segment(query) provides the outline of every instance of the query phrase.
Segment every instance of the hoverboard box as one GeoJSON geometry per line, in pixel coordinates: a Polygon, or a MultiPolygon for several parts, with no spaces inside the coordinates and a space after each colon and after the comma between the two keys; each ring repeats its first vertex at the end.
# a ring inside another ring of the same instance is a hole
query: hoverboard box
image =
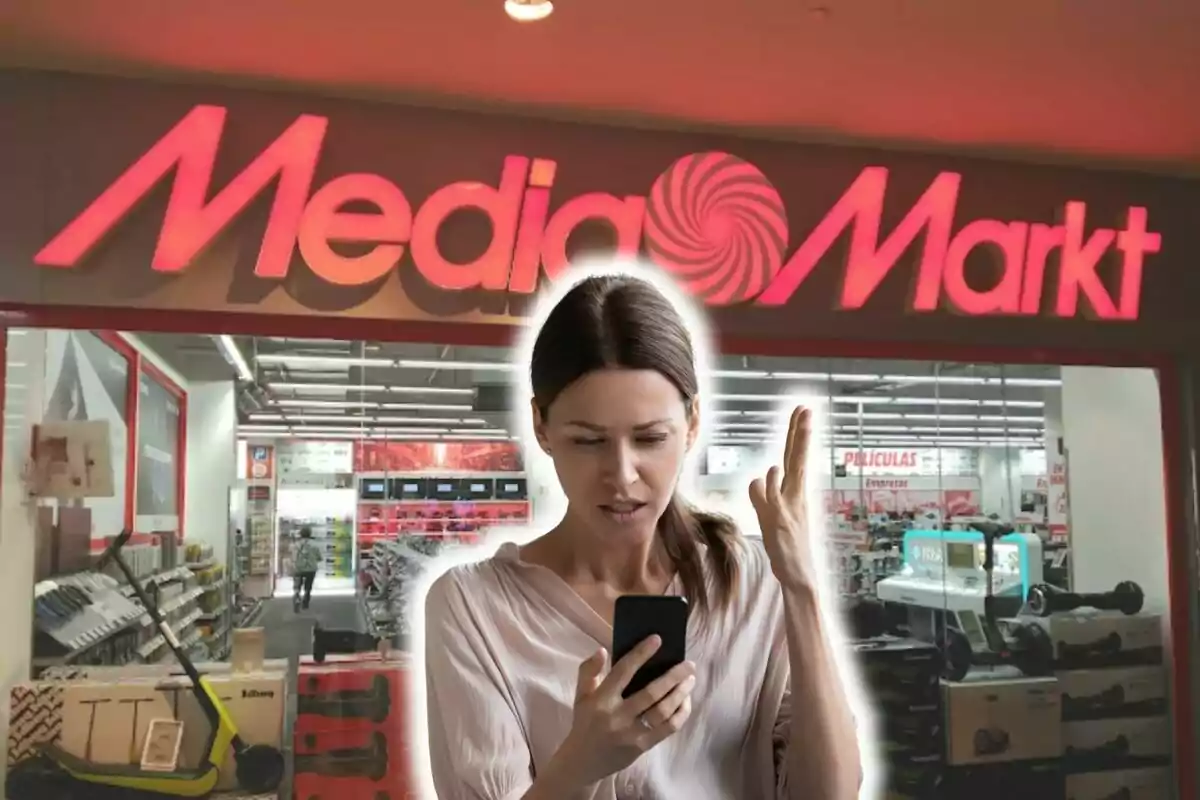
{"type": "Polygon", "coordinates": [[[403,800],[412,797],[411,764],[408,742],[408,702],[411,659],[399,653],[385,657],[375,654],[329,657],[322,665],[302,658],[297,681],[298,698],[294,742],[295,759],[294,788],[296,796],[312,800],[403,800]]]}

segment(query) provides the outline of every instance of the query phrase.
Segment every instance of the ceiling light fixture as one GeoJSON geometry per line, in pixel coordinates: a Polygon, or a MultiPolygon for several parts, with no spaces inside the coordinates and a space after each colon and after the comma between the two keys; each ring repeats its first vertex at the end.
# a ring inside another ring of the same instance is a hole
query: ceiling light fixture
{"type": "Polygon", "coordinates": [[[362,385],[344,384],[304,383],[269,383],[267,388],[273,391],[344,394],[351,391],[368,392],[379,392],[384,391],[386,387],[380,385],[360,384],[362,385]]]}
{"type": "Polygon", "coordinates": [[[330,356],[283,354],[263,354],[255,356],[258,363],[267,363],[301,365],[378,367],[389,367],[394,365],[393,359],[379,358],[361,358],[341,356],[330,356]]]}
{"type": "Polygon", "coordinates": [[[553,13],[554,6],[551,0],[505,0],[504,8],[508,16],[512,19],[519,22],[531,22],[543,20],[553,13]]]}
{"type": "Polygon", "coordinates": [[[416,394],[472,396],[475,390],[468,388],[435,387],[431,386],[390,386],[388,391],[397,393],[416,394]]]}
{"type": "Polygon", "coordinates": [[[519,365],[509,362],[475,361],[465,361],[449,360],[443,361],[433,360],[402,359],[396,362],[396,366],[401,369],[438,370],[472,370],[485,371],[489,370],[504,371],[513,371],[519,369],[519,365]]]}
{"type": "Polygon", "coordinates": [[[273,401],[275,405],[279,406],[313,408],[325,408],[329,409],[334,408],[377,408],[379,404],[371,402],[341,401],[315,400],[283,399],[273,401]]]}
{"type": "Polygon", "coordinates": [[[434,404],[412,403],[384,403],[381,407],[387,410],[410,411],[468,411],[473,410],[472,404],[434,404]]]}
{"type": "Polygon", "coordinates": [[[242,353],[231,336],[227,335],[219,335],[215,337],[220,348],[231,365],[235,368],[241,381],[250,382],[254,381],[254,375],[242,353]]]}

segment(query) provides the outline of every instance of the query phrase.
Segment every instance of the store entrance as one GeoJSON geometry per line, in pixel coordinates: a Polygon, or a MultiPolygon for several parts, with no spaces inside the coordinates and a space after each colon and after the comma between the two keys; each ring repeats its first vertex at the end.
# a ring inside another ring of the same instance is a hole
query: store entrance
{"type": "MultiPolygon", "coordinates": [[[[108,496],[45,502],[46,531],[36,564],[34,590],[81,576],[122,527],[135,532],[123,551],[138,576],[155,591],[178,636],[197,660],[220,660],[229,657],[234,630],[264,627],[267,657],[302,656],[311,652],[311,626],[364,630],[397,641],[408,636],[401,581],[414,567],[448,550],[475,544],[483,530],[527,523],[532,504],[521,450],[510,427],[511,358],[500,348],[274,337],[15,329],[9,331],[7,432],[12,440],[29,423],[87,420],[107,424],[113,483],[108,496]]],[[[93,664],[147,662],[172,658],[164,640],[147,625],[120,648],[93,642],[79,652],[34,631],[33,664],[40,668],[83,660],[93,664]]]]}
{"type": "MultiPolygon", "coordinates": [[[[707,439],[696,453],[692,501],[742,520],[747,537],[757,536],[746,498],[746,483],[779,455],[781,411],[801,397],[823,413],[814,471],[830,577],[851,637],[864,640],[903,634],[940,665],[951,628],[966,645],[954,654],[964,672],[945,683],[933,665],[918,680],[889,684],[888,648],[866,649],[860,665],[880,714],[920,707],[918,723],[946,733],[905,743],[912,780],[966,774],[982,763],[1053,762],[1121,740],[1137,743],[1136,763],[1168,776],[1173,744],[1171,655],[1186,665],[1186,648],[1168,649],[1169,615],[1187,603],[1170,592],[1160,380],[1153,369],[723,353],[704,377],[707,439]],[[1043,617],[1021,609],[1032,587],[1087,593],[1087,602],[1106,602],[1119,585],[1137,587],[1138,609],[1104,614],[1068,631],[1061,610],[1043,617]],[[987,637],[1018,616],[1072,647],[1040,654],[1041,662],[997,662],[987,637]],[[986,697],[1005,696],[1005,751],[977,753],[986,697]],[[1031,701],[1053,683],[1062,695],[1094,697],[1102,705],[1137,688],[1137,699],[1085,712],[1031,701]]],[[[260,630],[266,660],[308,655],[315,625],[368,633],[409,649],[412,587],[440,555],[542,530],[561,507],[553,472],[536,468],[540,454],[522,446],[512,388],[520,367],[509,348],[444,343],[238,335],[142,334],[30,328],[8,330],[3,471],[19,475],[35,424],[73,420],[106,421],[114,487],[106,496],[37,501],[34,572],[6,585],[13,609],[75,580],[94,586],[91,559],[118,530],[132,528],[131,559],[196,661],[230,659],[239,632],[260,630]],[[295,600],[298,576],[312,601],[295,600]]],[[[70,648],[54,638],[57,611],[38,599],[27,636],[34,671],[57,667],[139,666],[168,663],[170,650],[136,617],[70,648]]]]}

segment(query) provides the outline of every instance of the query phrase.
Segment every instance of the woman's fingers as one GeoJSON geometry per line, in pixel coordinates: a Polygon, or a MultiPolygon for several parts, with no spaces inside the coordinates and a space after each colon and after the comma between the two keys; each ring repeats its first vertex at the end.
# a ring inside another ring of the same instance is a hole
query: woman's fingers
{"type": "Polygon", "coordinates": [[[662,700],[644,712],[641,716],[652,730],[657,730],[668,724],[686,702],[690,701],[690,695],[696,684],[696,677],[693,675],[686,678],[675,686],[662,700]]]}
{"type": "Polygon", "coordinates": [[[599,687],[609,698],[619,698],[626,687],[640,668],[651,658],[661,645],[661,639],[656,635],[652,635],[641,641],[628,653],[617,662],[599,687]]]}
{"type": "Polygon", "coordinates": [[[681,730],[690,716],[692,709],[691,694],[686,694],[682,699],[674,712],[661,723],[651,728],[650,734],[653,738],[651,746],[663,741],[681,730]]]}
{"type": "Polygon", "coordinates": [[[577,700],[595,691],[601,683],[601,678],[607,658],[607,651],[601,649],[580,664],[576,689],[577,700]]]}
{"type": "Polygon", "coordinates": [[[783,496],[793,500],[803,492],[811,425],[811,412],[803,407],[797,407],[793,413],[790,426],[784,463],[783,496]]]}
{"type": "Polygon", "coordinates": [[[785,442],[784,466],[787,467],[793,463],[793,457],[800,412],[804,409],[798,405],[793,411],[790,417],[788,430],[785,442]]]}
{"type": "Polygon", "coordinates": [[[635,694],[626,701],[626,710],[632,719],[644,714],[653,707],[657,705],[681,684],[694,676],[695,666],[690,662],[684,662],[672,668],[666,673],[653,681],[639,692],[635,694]]]}

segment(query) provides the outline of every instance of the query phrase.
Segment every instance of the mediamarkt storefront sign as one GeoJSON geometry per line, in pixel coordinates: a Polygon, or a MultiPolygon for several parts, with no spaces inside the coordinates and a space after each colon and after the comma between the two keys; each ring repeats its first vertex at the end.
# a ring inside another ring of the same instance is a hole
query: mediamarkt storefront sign
{"type": "Polygon", "coordinates": [[[75,267],[156,186],[174,172],[172,188],[151,268],[160,273],[180,273],[261,193],[275,193],[255,268],[257,277],[282,281],[297,248],[313,274],[337,286],[362,286],[382,279],[407,255],[427,282],[446,291],[477,289],[532,294],[543,271],[552,281],[566,265],[568,237],[583,223],[604,222],[611,228],[618,253],[643,253],[711,306],[753,303],[769,306],[785,305],[847,230],[850,243],[837,303],[843,309],[862,308],[907,250],[919,248],[909,309],[929,312],[944,305],[970,316],[1047,314],[1068,319],[1084,311],[1102,320],[1137,320],[1145,257],[1161,251],[1161,235],[1150,230],[1146,208],[1128,207],[1122,229],[1089,226],[1085,202],[1063,198],[1061,221],[956,219],[962,175],[945,170],[936,176],[891,232],[880,231],[890,171],[882,167],[863,168],[813,229],[792,234],[780,194],[755,166],[733,155],[713,151],[687,155],[668,165],[642,196],[590,192],[551,206],[557,163],[518,155],[505,157],[497,185],[472,181],[449,184],[435,191],[415,208],[394,180],[372,173],[346,174],[314,187],[314,176],[329,126],[328,118],[303,114],[222,188],[211,185],[227,115],[223,107],[197,105],[36,254],[35,263],[47,267],[75,267]],[[438,249],[438,230],[452,213],[474,208],[491,219],[492,237],[484,253],[470,264],[451,263],[438,249]],[[966,257],[985,249],[997,265],[998,281],[984,290],[967,284],[966,257]],[[1102,258],[1119,257],[1120,277],[1111,291],[1096,273],[1102,258]],[[350,257],[334,250],[338,242],[373,245],[365,254],[350,257]],[[1047,262],[1057,253],[1057,280],[1047,281],[1047,262]],[[367,204],[374,212],[348,211],[367,204]]]}

